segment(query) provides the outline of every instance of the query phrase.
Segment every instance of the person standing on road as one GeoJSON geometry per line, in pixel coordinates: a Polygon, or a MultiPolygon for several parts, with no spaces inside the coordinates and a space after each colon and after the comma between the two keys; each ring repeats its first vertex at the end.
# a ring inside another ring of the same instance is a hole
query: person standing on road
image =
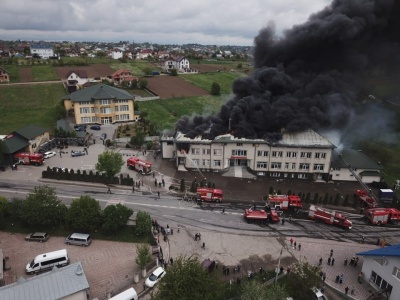
{"type": "Polygon", "coordinates": [[[158,193],[158,197],[160,200],[160,192],[158,190],[157,195],[158,193]]]}
{"type": "Polygon", "coordinates": [[[319,260],[319,265],[322,265],[322,262],[323,260],[321,256],[319,260]]]}
{"type": "Polygon", "coordinates": [[[299,252],[301,249],[301,243],[299,243],[298,248],[299,252]]]}
{"type": "Polygon", "coordinates": [[[107,192],[109,194],[111,194],[111,191],[109,186],[107,192]]]}
{"type": "Polygon", "coordinates": [[[292,248],[293,244],[293,238],[291,238],[290,241],[290,245],[292,248]]]}
{"type": "Polygon", "coordinates": [[[333,257],[331,261],[331,266],[334,266],[335,259],[333,257]]]}

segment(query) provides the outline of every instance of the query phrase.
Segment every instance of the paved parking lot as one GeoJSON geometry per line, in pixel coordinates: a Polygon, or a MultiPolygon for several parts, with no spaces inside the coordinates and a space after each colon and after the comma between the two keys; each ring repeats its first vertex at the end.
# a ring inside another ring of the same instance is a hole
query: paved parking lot
{"type": "Polygon", "coordinates": [[[89,247],[84,247],[68,245],[64,243],[64,237],[51,237],[46,243],[30,242],[24,241],[25,234],[12,234],[0,232],[1,247],[4,255],[9,257],[9,261],[8,265],[11,266],[11,270],[5,271],[4,276],[6,283],[13,282],[20,277],[29,278],[36,275],[27,275],[25,272],[26,265],[37,255],[66,248],[67,249],[71,264],[80,261],[82,264],[90,286],[89,299],[93,299],[96,297],[101,300],[107,299],[107,293],[116,294],[126,289],[133,284],[134,274],[139,271],[135,262],[136,254],[136,245],[131,243],[114,242],[94,240],[89,247]]]}

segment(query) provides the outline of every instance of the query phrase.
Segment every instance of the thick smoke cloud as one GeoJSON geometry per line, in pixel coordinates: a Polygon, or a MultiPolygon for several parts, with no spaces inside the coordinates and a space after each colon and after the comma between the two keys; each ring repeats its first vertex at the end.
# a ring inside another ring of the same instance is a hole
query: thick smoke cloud
{"type": "Polygon", "coordinates": [[[379,72],[390,73],[394,68],[398,68],[400,61],[400,26],[398,20],[400,13],[400,1],[390,0],[337,0],[322,11],[311,16],[308,21],[285,32],[283,38],[277,39],[272,25],[262,29],[255,39],[254,59],[255,71],[250,76],[236,80],[233,85],[233,94],[217,115],[211,116],[184,117],[176,123],[176,129],[191,138],[201,135],[205,138],[212,139],[218,135],[230,132],[237,137],[258,138],[278,140],[282,129],[292,132],[300,131],[309,128],[317,130],[345,130],[354,116],[354,109],[360,102],[360,98],[368,94],[368,88],[361,84],[363,77],[379,72]]]}

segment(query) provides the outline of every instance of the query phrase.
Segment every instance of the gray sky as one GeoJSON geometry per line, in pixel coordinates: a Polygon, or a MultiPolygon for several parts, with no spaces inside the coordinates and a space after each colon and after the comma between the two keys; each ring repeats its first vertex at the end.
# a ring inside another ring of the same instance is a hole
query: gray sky
{"type": "Polygon", "coordinates": [[[293,26],[307,20],[310,14],[317,12],[329,4],[332,0],[241,0],[237,1],[219,0],[175,0],[169,1],[159,0],[39,0],[0,0],[0,39],[11,40],[80,41],[116,41],[125,40],[139,42],[147,42],[165,44],[180,44],[191,43],[225,45],[253,45],[253,40],[260,30],[267,25],[270,21],[274,22],[278,33],[293,26]]]}

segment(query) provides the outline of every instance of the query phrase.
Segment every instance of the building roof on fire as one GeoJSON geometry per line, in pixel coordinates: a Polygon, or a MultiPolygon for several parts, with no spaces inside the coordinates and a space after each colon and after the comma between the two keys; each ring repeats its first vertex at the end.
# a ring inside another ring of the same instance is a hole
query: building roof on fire
{"type": "Polygon", "coordinates": [[[360,151],[352,149],[344,149],[341,151],[334,151],[332,156],[332,160],[331,167],[334,168],[348,168],[350,165],[354,169],[358,169],[379,170],[384,169],[382,165],[373,160],[360,151]]]}
{"type": "Polygon", "coordinates": [[[360,252],[355,255],[366,256],[379,256],[383,257],[385,256],[400,257],[400,244],[396,244],[396,245],[389,246],[372,250],[361,252],[360,252]]]}
{"type": "Polygon", "coordinates": [[[124,100],[133,100],[134,96],[123,90],[118,88],[103,84],[96,84],[96,85],[74,92],[69,95],[63,97],[62,100],[70,100],[73,102],[82,102],[87,101],[107,99],[124,100]]]}

